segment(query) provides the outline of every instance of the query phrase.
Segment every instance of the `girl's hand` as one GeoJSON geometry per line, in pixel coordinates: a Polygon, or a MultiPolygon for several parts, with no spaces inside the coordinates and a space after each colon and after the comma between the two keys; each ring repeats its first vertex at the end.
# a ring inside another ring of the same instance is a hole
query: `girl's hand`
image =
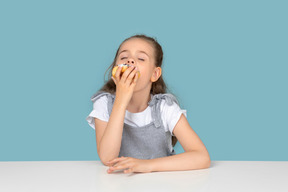
{"type": "Polygon", "coordinates": [[[126,173],[137,172],[143,172],[145,173],[152,172],[151,164],[149,160],[138,159],[130,157],[125,157],[121,156],[123,157],[117,158],[106,163],[108,164],[110,168],[107,171],[107,173],[111,173],[116,170],[119,170],[126,169],[122,172],[126,173]]]}
{"type": "Polygon", "coordinates": [[[122,68],[122,66],[119,66],[115,74],[115,77],[111,77],[116,85],[116,98],[120,100],[120,103],[124,104],[127,107],[133,94],[134,89],[138,79],[137,69],[135,66],[131,66],[126,69],[122,75],[123,76],[120,76],[122,68]]]}

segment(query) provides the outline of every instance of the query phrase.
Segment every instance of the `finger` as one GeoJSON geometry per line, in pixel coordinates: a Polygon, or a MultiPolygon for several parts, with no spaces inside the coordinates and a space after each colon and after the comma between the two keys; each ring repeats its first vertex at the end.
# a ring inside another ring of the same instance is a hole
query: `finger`
{"type": "Polygon", "coordinates": [[[123,166],[124,165],[129,164],[127,163],[131,164],[130,158],[128,158],[124,159],[126,158],[123,159],[119,161],[113,165],[111,165],[113,164],[109,165],[109,170],[108,168],[107,172],[111,172],[115,170],[124,169],[123,166]]]}
{"type": "Polygon", "coordinates": [[[125,84],[128,80],[129,84],[131,84],[131,82],[136,74],[137,72],[137,68],[135,67],[128,76],[125,82],[125,84]]]}
{"type": "Polygon", "coordinates": [[[128,158],[121,160],[116,163],[110,167],[118,167],[119,166],[127,163],[130,162],[130,159],[128,158]]]}
{"type": "Polygon", "coordinates": [[[122,75],[121,80],[125,83],[128,76],[135,67],[133,66],[129,66],[124,72],[122,75]]]}
{"type": "Polygon", "coordinates": [[[127,162],[125,163],[123,163],[119,165],[108,168],[112,171],[119,170],[130,168],[131,168],[132,164],[131,166],[131,163],[127,162]]]}
{"type": "Polygon", "coordinates": [[[124,169],[124,173],[129,173],[133,172],[133,167],[129,168],[125,170],[124,169]]]}
{"type": "Polygon", "coordinates": [[[122,66],[119,66],[116,71],[115,76],[115,78],[118,82],[119,81],[122,68],[122,66]]]}
{"type": "Polygon", "coordinates": [[[107,163],[112,164],[113,164],[119,161],[126,159],[128,157],[122,157],[124,156],[120,157],[119,157],[107,162],[107,163]]]}
{"type": "Polygon", "coordinates": [[[136,69],[132,71],[128,77],[127,80],[129,80],[130,86],[133,82],[133,81],[137,75],[137,70],[136,69]]]}
{"type": "Polygon", "coordinates": [[[109,165],[109,168],[112,168],[120,166],[126,163],[130,162],[128,157],[127,159],[123,159],[109,165]]]}
{"type": "Polygon", "coordinates": [[[114,82],[116,85],[116,81],[112,75],[111,78],[114,82]]]}
{"type": "Polygon", "coordinates": [[[136,73],[132,81],[131,80],[131,85],[134,86],[135,86],[139,78],[139,73],[141,72],[137,71],[136,72],[136,73]]]}

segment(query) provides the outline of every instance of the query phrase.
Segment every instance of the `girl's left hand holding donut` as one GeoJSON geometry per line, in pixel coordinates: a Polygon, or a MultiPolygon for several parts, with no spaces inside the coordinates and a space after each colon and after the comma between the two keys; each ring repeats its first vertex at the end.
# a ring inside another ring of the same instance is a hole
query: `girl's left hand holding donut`
{"type": "Polygon", "coordinates": [[[106,163],[109,165],[109,170],[108,168],[107,173],[111,173],[116,170],[123,170],[124,173],[141,172],[145,173],[152,172],[151,164],[149,160],[132,158],[133,157],[122,157],[124,156],[117,158],[112,160],[106,163]]]}

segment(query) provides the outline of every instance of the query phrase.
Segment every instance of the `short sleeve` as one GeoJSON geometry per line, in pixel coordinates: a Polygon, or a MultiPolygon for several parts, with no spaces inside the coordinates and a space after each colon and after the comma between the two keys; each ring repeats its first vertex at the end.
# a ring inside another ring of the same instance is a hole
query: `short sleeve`
{"type": "Polygon", "coordinates": [[[187,114],[186,110],[182,110],[178,104],[174,102],[173,103],[172,105],[168,105],[166,101],[164,100],[161,104],[160,108],[162,113],[161,114],[161,115],[163,122],[165,130],[170,132],[172,136],[176,136],[173,133],[173,131],[182,114],[183,113],[187,118],[187,114]]]}
{"type": "Polygon", "coordinates": [[[103,95],[105,96],[101,96],[100,98],[93,102],[93,109],[90,114],[86,117],[86,119],[89,125],[94,129],[95,129],[95,122],[94,118],[97,118],[103,121],[104,121],[108,122],[109,118],[108,108],[107,107],[108,99],[107,95],[103,95]]]}

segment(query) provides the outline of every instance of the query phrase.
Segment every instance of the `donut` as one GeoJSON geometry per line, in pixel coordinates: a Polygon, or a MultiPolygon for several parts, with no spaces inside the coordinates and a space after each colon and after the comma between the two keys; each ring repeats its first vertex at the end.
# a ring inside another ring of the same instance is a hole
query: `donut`
{"type": "MultiPolygon", "coordinates": [[[[112,70],[112,76],[115,77],[116,72],[118,68],[118,67],[122,66],[121,75],[125,72],[123,71],[126,71],[126,69],[129,69],[127,68],[131,66],[128,64],[118,64],[120,65],[116,65],[112,70]]],[[[138,79],[140,77],[140,73],[138,70],[138,79]]]]}

